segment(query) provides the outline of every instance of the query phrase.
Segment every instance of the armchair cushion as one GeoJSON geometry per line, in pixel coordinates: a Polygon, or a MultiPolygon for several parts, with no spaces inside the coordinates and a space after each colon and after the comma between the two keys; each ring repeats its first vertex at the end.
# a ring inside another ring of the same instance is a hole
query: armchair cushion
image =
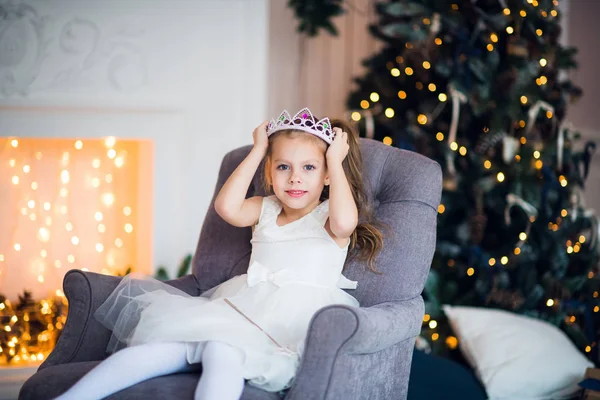
{"type": "MultiPolygon", "coordinates": [[[[62,393],[99,363],[99,361],[89,361],[71,363],[49,367],[37,373],[30,378],[23,387],[19,395],[19,400],[45,400],[54,398],[62,393]]],[[[199,379],[201,368],[195,367],[189,371],[172,375],[163,376],[148,380],[118,392],[106,398],[108,400],[167,399],[191,399],[199,379]]],[[[246,384],[241,400],[279,400],[280,396],[275,393],[266,392],[246,384]]]]}

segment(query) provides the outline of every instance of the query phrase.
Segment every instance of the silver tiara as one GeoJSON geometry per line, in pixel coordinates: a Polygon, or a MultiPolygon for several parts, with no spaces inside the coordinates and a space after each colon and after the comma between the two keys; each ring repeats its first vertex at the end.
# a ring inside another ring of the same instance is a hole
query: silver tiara
{"type": "Polygon", "coordinates": [[[267,136],[270,136],[276,132],[287,129],[300,130],[314,135],[322,139],[329,144],[331,144],[335,136],[329,118],[326,117],[318,121],[316,119],[308,108],[304,108],[297,113],[292,118],[286,109],[282,112],[277,120],[271,120],[267,127],[267,136]]]}

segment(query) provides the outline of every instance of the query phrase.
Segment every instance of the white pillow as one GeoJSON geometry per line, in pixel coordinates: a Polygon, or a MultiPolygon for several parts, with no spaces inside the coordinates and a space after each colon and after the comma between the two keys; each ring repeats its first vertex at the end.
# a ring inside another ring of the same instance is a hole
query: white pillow
{"type": "Polygon", "coordinates": [[[568,399],[580,389],[577,384],[584,378],[586,368],[594,366],[574,345],[563,332],[554,326],[540,320],[500,310],[481,308],[452,306],[444,305],[443,309],[458,339],[461,351],[474,370],[486,389],[489,399],[533,400],[542,399],[568,399]]]}

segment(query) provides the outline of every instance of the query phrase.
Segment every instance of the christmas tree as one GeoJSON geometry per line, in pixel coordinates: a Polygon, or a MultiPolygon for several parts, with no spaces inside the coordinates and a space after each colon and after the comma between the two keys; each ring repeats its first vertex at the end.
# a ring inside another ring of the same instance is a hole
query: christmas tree
{"type": "Polygon", "coordinates": [[[440,305],[447,304],[500,308],[542,319],[562,328],[580,349],[596,361],[596,340],[600,319],[599,281],[597,274],[598,225],[595,215],[583,205],[582,193],[595,143],[578,143],[578,134],[563,121],[568,104],[582,94],[568,79],[565,71],[575,67],[575,49],[562,46],[558,41],[560,33],[558,2],[550,0],[407,0],[376,2],[378,21],[369,30],[386,44],[381,51],[363,63],[369,70],[356,81],[359,88],[350,95],[348,102],[352,117],[366,134],[387,144],[419,152],[439,162],[444,172],[442,203],[439,208],[437,248],[424,294],[426,306],[423,334],[438,353],[457,347],[457,342],[444,318],[440,305]]]}

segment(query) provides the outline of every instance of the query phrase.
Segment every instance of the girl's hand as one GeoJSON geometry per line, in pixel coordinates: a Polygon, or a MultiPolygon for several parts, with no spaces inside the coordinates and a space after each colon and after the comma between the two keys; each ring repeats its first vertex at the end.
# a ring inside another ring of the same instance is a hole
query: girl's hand
{"type": "Polygon", "coordinates": [[[337,128],[332,128],[336,135],[332,143],[327,150],[326,155],[326,159],[328,164],[333,163],[342,163],[342,162],[348,154],[349,148],[347,133],[336,127],[337,128]]]}
{"type": "Polygon", "coordinates": [[[262,155],[266,154],[268,146],[268,138],[266,130],[269,121],[267,120],[262,123],[253,131],[253,135],[254,149],[260,151],[262,155]]]}

